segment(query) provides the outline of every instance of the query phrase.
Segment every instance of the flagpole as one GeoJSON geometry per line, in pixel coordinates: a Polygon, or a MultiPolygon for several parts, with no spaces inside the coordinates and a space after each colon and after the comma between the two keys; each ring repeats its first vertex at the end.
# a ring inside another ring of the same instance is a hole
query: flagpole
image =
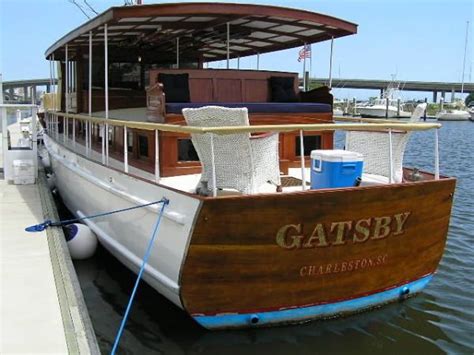
{"type": "Polygon", "coordinates": [[[309,75],[308,79],[309,79],[308,87],[310,86],[310,82],[312,74],[312,52],[311,43],[309,46],[310,60],[309,75]]]}
{"type": "Polygon", "coordinates": [[[304,43],[303,52],[303,91],[306,91],[306,74],[305,76],[306,70],[306,42],[304,43]]]}

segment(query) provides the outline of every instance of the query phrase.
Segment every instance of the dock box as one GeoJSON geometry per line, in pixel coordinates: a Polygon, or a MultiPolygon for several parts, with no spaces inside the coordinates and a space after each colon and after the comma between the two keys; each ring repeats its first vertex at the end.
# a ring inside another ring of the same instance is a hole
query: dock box
{"type": "Polygon", "coordinates": [[[16,185],[35,184],[35,166],[33,160],[29,159],[24,159],[20,160],[13,160],[13,183],[16,185]]]}
{"type": "Polygon", "coordinates": [[[363,155],[359,153],[343,150],[313,150],[311,153],[311,189],[346,187],[356,186],[358,178],[361,178],[363,165],[363,155]]]}

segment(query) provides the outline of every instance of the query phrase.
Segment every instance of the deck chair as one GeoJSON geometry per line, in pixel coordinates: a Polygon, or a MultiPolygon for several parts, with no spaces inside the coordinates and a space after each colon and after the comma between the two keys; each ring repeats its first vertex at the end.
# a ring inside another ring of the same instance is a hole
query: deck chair
{"type": "MultiPolygon", "coordinates": [[[[351,151],[362,153],[364,157],[362,182],[366,180],[376,183],[388,183],[390,174],[389,151],[389,134],[385,131],[381,132],[367,131],[347,131],[345,149],[351,151]]],[[[408,131],[392,131],[392,145],[393,171],[392,182],[397,183],[402,182],[403,178],[403,160],[405,148],[411,133],[408,131]]],[[[419,104],[415,109],[408,122],[413,123],[419,121],[426,108],[426,104],[419,104]]]]}
{"type": "MultiPolygon", "coordinates": [[[[216,176],[216,189],[235,189],[246,194],[257,193],[260,186],[267,182],[275,184],[278,190],[280,186],[280,178],[278,144],[278,133],[252,136],[248,133],[237,133],[239,134],[222,135],[214,134],[213,138],[214,148],[214,157],[216,176]]],[[[217,106],[207,106],[193,109],[189,108],[181,110],[188,126],[200,127],[227,126],[242,126],[249,125],[248,113],[247,108],[229,108],[217,106]]],[[[202,165],[202,174],[198,189],[208,194],[213,189],[212,176],[211,134],[191,134],[191,138],[202,165]]]]}

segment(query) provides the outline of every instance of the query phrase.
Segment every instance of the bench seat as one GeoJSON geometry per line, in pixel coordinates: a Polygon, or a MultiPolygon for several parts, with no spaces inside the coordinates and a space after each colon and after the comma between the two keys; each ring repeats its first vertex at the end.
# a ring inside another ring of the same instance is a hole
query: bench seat
{"type": "Polygon", "coordinates": [[[331,105],[327,104],[319,103],[293,102],[289,103],[271,102],[258,103],[254,102],[244,103],[228,102],[230,103],[220,102],[211,102],[191,103],[166,103],[166,114],[181,114],[183,108],[199,108],[205,106],[222,106],[230,108],[238,108],[247,107],[249,113],[324,113],[332,112],[331,105]]]}

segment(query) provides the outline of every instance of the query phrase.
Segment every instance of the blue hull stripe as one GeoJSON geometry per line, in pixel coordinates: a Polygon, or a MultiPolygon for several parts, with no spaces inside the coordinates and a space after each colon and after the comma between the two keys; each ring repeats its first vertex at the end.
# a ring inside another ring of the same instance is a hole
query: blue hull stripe
{"type": "Polygon", "coordinates": [[[276,311],[236,314],[231,313],[208,316],[195,316],[193,317],[199,324],[208,329],[233,328],[270,325],[281,323],[296,323],[314,319],[328,317],[346,313],[351,313],[400,299],[402,295],[407,293],[412,294],[420,292],[431,280],[432,275],[428,275],[415,281],[387,290],[370,295],[354,299],[327,304],[296,308],[276,311]]]}

